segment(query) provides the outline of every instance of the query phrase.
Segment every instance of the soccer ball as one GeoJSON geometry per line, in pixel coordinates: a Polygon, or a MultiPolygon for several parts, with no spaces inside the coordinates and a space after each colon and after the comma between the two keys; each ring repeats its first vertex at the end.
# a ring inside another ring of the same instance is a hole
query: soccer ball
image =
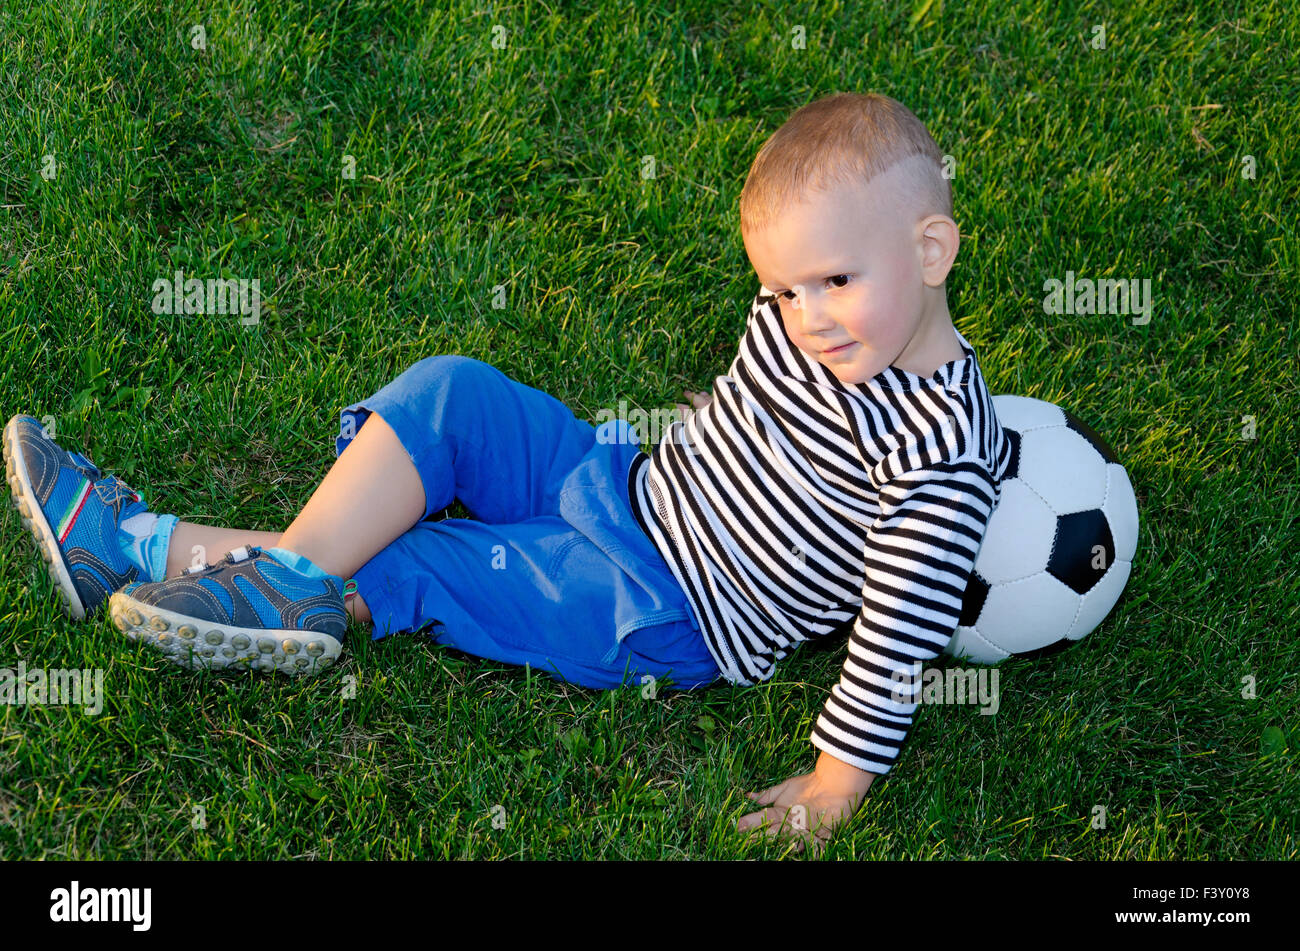
{"type": "Polygon", "coordinates": [[[1032,398],[1000,394],[993,398],[995,412],[1012,446],[1012,463],[1002,482],[1000,500],[991,515],[963,601],[959,624],[944,653],[979,664],[995,664],[1009,656],[1032,657],[1053,653],[1086,636],[1109,614],[1125,587],[1136,548],[1139,522],[1136,500],[1128,475],[1108,445],[1091,429],[1057,405],[1032,398]]]}

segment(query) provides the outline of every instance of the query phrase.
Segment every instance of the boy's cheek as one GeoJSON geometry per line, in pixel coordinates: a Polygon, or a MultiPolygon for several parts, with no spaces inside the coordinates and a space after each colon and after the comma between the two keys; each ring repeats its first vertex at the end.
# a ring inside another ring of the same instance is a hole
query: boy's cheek
{"type": "Polygon", "coordinates": [[[856,339],[881,345],[887,345],[904,333],[906,321],[906,302],[903,296],[894,289],[877,287],[862,303],[854,321],[849,328],[856,339]]]}

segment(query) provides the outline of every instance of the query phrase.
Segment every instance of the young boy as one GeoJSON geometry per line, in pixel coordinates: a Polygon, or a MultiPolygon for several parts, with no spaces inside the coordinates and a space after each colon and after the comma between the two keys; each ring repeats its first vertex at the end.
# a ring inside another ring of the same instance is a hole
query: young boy
{"type": "Polygon", "coordinates": [[[677,687],[765,681],[800,643],[849,633],[847,659],[810,736],[821,753],[814,771],[749,796],[763,807],[737,823],[822,846],[834,826],[854,813],[874,778],[889,771],[912,724],[920,664],[939,655],[955,630],[966,584],[1011,455],[971,347],[950,322],[944,284],[960,244],[939,149],[915,115],[889,97],[840,93],[799,109],[760,149],[740,196],[742,238],[760,284],[736,358],[687,420],[675,422],[648,455],[623,419],[592,427],[553,398],[467,356],[445,355],[422,359],[370,398],[343,410],[334,466],[284,534],[206,527],[151,513],[139,495],[80,455],[61,450],[31,417],[16,416],[5,429],[4,449],[11,491],[74,615],[79,617],[108,600],[115,625],[185,665],[305,672],[326,667],[340,655],[348,615],[384,634],[429,628],[436,641],[479,656],[544,669],[562,680],[601,689],[669,674],[677,687]],[[427,520],[458,498],[475,518],[427,520]]]}

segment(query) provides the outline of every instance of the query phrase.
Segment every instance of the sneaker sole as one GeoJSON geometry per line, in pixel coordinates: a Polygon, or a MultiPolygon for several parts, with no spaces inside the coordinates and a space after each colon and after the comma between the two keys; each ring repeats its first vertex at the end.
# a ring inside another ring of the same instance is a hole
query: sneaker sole
{"type": "Polygon", "coordinates": [[[37,542],[37,549],[51,577],[56,583],[66,612],[76,619],[84,619],[87,613],[74,584],[53,530],[49,524],[34,493],[18,439],[17,420],[13,419],[6,425],[3,438],[3,456],[12,502],[20,517],[23,525],[37,542]]]}
{"type": "Polygon", "coordinates": [[[293,676],[320,672],[334,664],[341,654],[342,644],[331,636],[315,632],[284,630],[250,630],[214,622],[206,622],[141,602],[119,590],[109,598],[109,609],[114,625],[129,638],[151,644],[176,664],[195,670],[275,670],[293,676]]]}

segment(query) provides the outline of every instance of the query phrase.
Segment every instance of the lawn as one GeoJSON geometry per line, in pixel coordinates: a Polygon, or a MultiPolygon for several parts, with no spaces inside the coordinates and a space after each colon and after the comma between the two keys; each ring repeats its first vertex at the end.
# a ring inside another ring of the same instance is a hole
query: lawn
{"type": "MultiPolygon", "coordinates": [[[[948,289],[955,325],[974,344],[991,390],[1059,402],[1103,434],[1129,470],[1143,519],[1131,581],[1115,612],[1084,641],[1050,658],[1004,662],[997,715],[958,705],[923,707],[899,761],[829,848],[827,858],[1297,859],[1300,839],[1300,636],[1296,238],[1300,17],[1284,3],[1047,4],[679,4],[185,3],[6,4],[0,14],[0,407],[48,420],[60,441],[123,477],[162,513],[254,529],[283,530],[333,461],[339,411],[431,353],[466,353],[556,396],[589,421],[603,408],[663,409],[729,370],[757,284],[739,236],[736,200],[757,147],[800,105],[835,91],[882,91],[912,107],[954,161],[954,199],[964,241],[948,289]],[[1151,318],[1044,312],[1044,282],[1067,274],[1151,280],[1151,318]],[[156,312],[154,283],[180,271],[187,277],[258,281],[257,317],[156,312]]],[[[789,847],[736,834],[751,791],[813,768],[810,732],[845,650],[797,652],[763,686],[692,691],[591,691],[402,635],[371,643],[354,627],[342,662],[314,679],[191,673],[121,636],[102,609],[81,623],[67,619],[15,511],[5,506],[0,523],[0,667],[102,669],[105,706],[95,717],[66,706],[0,706],[0,856],[8,858],[779,858],[789,847]]]]}

